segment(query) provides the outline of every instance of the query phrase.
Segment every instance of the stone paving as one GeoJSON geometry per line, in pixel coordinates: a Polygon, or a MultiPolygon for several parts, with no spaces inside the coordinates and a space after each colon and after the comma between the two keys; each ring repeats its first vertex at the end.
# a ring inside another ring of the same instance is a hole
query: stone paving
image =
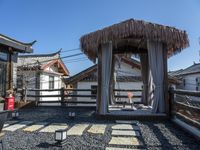
{"type": "Polygon", "coordinates": [[[50,123],[47,122],[37,122],[37,123],[28,127],[24,129],[23,130],[23,131],[32,132],[36,131],[44,127],[50,123]]]}
{"type": "Polygon", "coordinates": [[[113,126],[112,125],[112,129],[124,130],[128,130],[126,129],[131,130],[140,130],[138,126],[133,125],[129,124],[118,124],[113,126]]]}
{"type": "Polygon", "coordinates": [[[15,131],[22,128],[27,126],[28,125],[32,124],[34,122],[32,121],[22,121],[24,122],[20,122],[16,124],[14,124],[5,128],[3,128],[3,130],[8,131],[15,131]]]}
{"type": "Polygon", "coordinates": [[[102,124],[94,124],[96,125],[92,125],[90,129],[89,128],[88,132],[96,134],[104,134],[106,127],[106,125],[102,124]]]}
{"type": "Polygon", "coordinates": [[[84,130],[90,125],[87,124],[77,124],[75,125],[67,131],[67,135],[77,135],[81,136],[82,135],[84,130]]]}
{"type": "Polygon", "coordinates": [[[140,136],[140,133],[138,131],[128,130],[112,130],[112,135],[121,136],[140,136]]]}
{"type": "MultiPolygon", "coordinates": [[[[87,128],[87,132],[95,134],[104,134],[106,129],[107,125],[103,124],[92,124],[88,130],[89,124],[76,124],[70,128],[67,127],[69,126],[65,123],[55,123],[41,122],[37,122],[33,123],[32,121],[23,121],[21,122],[15,122],[17,123],[11,125],[7,124],[6,125],[3,130],[14,132],[15,131],[21,129],[26,132],[34,132],[36,131],[49,133],[53,133],[57,130],[62,129],[66,129],[67,131],[67,135],[81,136],[87,128]]],[[[111,147],[107,146],[106,150],[110,150],[114,149],[119,150],[130,150],[126,148],[121,148],[113,147],[113,146],[117,145],[132,145],[137,146],[141,144],[137,138],[139,135],[140,137],[139,128],[139,127],[135,125],[129,124],[116,124],[112,126],[112,131],[111,135],[112,135],[110,142],[107,144],[112,145],[111,147]],[[124,137],[124,136],[128,136],[129,137],[124,137]]]]}
{"type": "Polygon", "coordinates": [[[53,123],[47,126],[38,132],[46,132],[53,133],[57,130],[62,129],[67,129],[68,128],[67,124],[63,123],[53,123]]]}
{"type": "Polygon", "coordinates": [[[55,147],[54,132],[59,129],[66,129],[67,133],[67,137],[66,144],[63,149],[68,149],[72,150],[76,149],[91,150],[95,149],[102,150],[122,150],[145,149],[189,149],[199,149],[197,141],[178,128],[175,128],[171,122],[152,122],[130,121],[117,120],[116,122],[104,120],[98,120],[92,117],[88,118],[84,116],[83,112],[76,112],[78,118],[72,119],[66,117],[67,112],[72,110],[54,109],[37,109],[40,111],[35,111],[35,110],[27,112],[17,120],[10,120],[5,124],[4,128],[5,134],[4,139],[8,150],[25,149],[35,149],[39,150],[48,149],[60,150],[60,147],[55,147]],[[78,113],[83,114],[80,118],[78,113]],[[62,113],[66,111],[65,115],[62,113]]]}

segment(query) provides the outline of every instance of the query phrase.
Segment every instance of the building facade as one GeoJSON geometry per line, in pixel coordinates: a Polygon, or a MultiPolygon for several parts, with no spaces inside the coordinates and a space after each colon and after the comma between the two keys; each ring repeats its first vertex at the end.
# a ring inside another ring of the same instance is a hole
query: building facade
{"type": "MultiPolygon", "coordinates": [[[[60,51],[55,53],[49,54],[42,54],[26,55],[22,55],[18,57],[17,72],[17,87],[20,88],[34,89],[47,90],[60,89],[65,86],[63,79],[68,77],[69,76],[69,72],[68,70],[62,61],[60,57],[60,51]]],[[[42,95],[59,95],[61,91],[40,91],[39,93],[37,92],[29,92],[28,95],[37,95],[35,94],[42,95]]],[[[44,101],[56,101],[60,100],[60,97],[42,97],[38,99],[37,100],[44,101]]],[[[31,100],[35,100],[37,99],[33,98],[28,98],[31,100]]]]}
{"type": "Polygon", "coordinates": [[[0,97],[4,97],[6,92],[6,90],[15,88],[16,86],[16,66],[15,68],[17,61],[18,53],[29,53],[33,52],[32,46],[35,42],[36,41],[29,43],[24,43],[11,38],[4,35],[0,34],[0,97]]]}

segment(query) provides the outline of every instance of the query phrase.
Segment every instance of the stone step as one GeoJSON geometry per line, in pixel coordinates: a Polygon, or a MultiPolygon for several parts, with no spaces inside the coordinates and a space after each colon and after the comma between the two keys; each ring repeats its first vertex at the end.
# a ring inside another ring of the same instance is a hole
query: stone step
{"type": "Polygon", "coordinates": [[[100,124],[96,124],[92,125],[90,129],[88,131],[89,133],[100,134],[104,134],[106,127],[106,125],[100,124]]]}
{"type": "Polygon", "coordinates": [[[116,124],[118,125],[114,125],[113,124],[112,129],[125,130],[139,130],[141,129],[137,126],[136,126],[129,124],[116,124]]]}
{"type": "Polygon", "coordinates": [[[116,120],[115,122],[119,124],[135,124],[135,125],[139,122],[137,121],[133,120],[135,121],[123,120],[116,120]]]}
{"type": "Polygon", "coordinates": [[[117,136],[138,136],[136,137],[140,136],[140,133],[138,131],[128,130],[112,130],[112,133],[110,134],[117,136]]]}
{"type": "Polygon", "coordinates": [[[19,129],[23,128],[33,123],[33,121],[24,121],[17,123],[13,125],[11,125],[3,129],[3,130],[8,131],[15,131],[19,129]]]}
{"type": "Polygon", "coordinates": [[[140,144],[139,140],[135,137],[112,137],[109,143],[109,145],[130,145],[139,146],[140,144]]]}
{"type": "Polygon", "coordinates": [[[46,132],[53,133],[57,130],[63,129],[67,129],[68,127],[68,125],[64,123],[53,123],[49,125],[39,131],[40,132],[46,132]]]}
{"type": "Polygon", "coordinates": [[[84,130],[90,125],[87,124],[77,124],[75,125],[67,131],[67,135],[77,135],[81,136],[82,135],[84,130]]]}
{"type": "Polygon", "coordinates": [[[126,148],[112,147],[106,147],[106,150],[144,150],[144,149],[130,148],[126,148]]]}
{"type": "Polygon", "coordinates": [[[28,127],[22,130],[28,132],[33,132],[38,130],[44,127],[49,123],[47,122],[37,122],[37,123],[28,127]]]}

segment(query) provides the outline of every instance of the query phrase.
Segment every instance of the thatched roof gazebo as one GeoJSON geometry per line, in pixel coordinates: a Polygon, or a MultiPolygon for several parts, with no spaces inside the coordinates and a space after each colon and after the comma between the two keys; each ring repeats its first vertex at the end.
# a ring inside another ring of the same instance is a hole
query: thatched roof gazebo
{"type": "Polygon", "coordinates": [[[148,105],[152,105],[152,112],[155,113],[164,112],[168,112],[167,85],[167,57],[169,57],[180,52],[183,49],[189,46],[188,35],[187,37],[186,31],[175,29],[177,28],[152,23],[138,20],[132,19],[125,21],[85,35],[81,37],[80,41],[82,50],[94,63],[98,57],[98,89],[97,108],[97,112],[101,115],[106,115],[108,112],[108,102],[111,98],[112,88],[114,54],[135,53],[139,53],[140,55],[142,70],[142,75],[144,87],[143,89],[142,100],[144,104],[148,105]]]}

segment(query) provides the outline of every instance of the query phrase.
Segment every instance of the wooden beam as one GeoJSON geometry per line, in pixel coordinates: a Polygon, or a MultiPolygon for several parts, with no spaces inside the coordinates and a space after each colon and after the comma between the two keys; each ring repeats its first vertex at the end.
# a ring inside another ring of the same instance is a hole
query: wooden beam
{"type": "Polygon", "coordinates": [[[114,54],[131,53],[147,53],[147,49],[135,47],[133,46],[124,46],[122,47],[118,47],[113,49],[114,54]]]}

